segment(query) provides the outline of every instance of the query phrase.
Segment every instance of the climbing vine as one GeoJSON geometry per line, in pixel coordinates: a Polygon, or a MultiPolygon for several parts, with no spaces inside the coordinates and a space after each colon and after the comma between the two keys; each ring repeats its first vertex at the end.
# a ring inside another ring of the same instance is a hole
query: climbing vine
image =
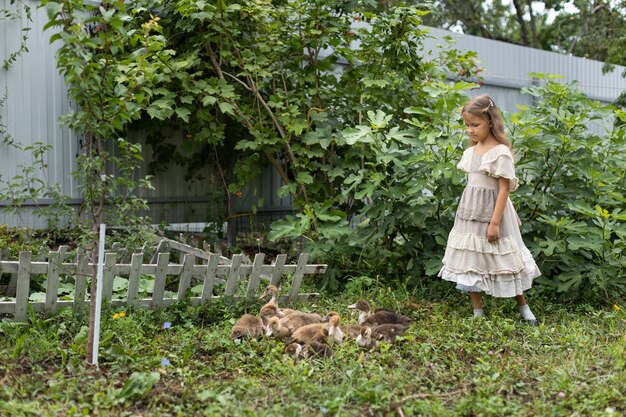
{"type": "Polygon", "coordinates": [[[3,60],[2,69],[7,70],[16,61],[19,56],[28,51],[27,42],[29,37],[30,25],[32,18],[31,7],[26,2],[19,0],[9,0],[9,8],[0,8],[0,20],[12,21],[19,20],[22,25],[20,29],[21,34],[20,38],[20,42],[16,50],[9,53],[7,57],[3,60]]]}

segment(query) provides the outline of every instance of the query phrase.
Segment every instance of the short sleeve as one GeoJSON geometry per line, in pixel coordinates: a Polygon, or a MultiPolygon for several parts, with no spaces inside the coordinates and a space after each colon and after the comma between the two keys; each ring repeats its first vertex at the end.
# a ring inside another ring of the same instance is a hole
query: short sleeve
{"type": "Polygon", "coordinates": [[[515,174],[515,169],[513,157],[509,148],[504,145],[498,145],[496,148],[484,155],[479,168],[479,171],[495,178],[506,178],[510,180],[510,191],[515,191],[518,187],[519,181],[515,174]]]}
{"type": "Polygon", "coordinates": [[[461,159],[457,165],[457,168],[467,173],[469,173],[471,169],[472,158],[473,152],[473,147],[470,147],[464,151],[461,159]]]}

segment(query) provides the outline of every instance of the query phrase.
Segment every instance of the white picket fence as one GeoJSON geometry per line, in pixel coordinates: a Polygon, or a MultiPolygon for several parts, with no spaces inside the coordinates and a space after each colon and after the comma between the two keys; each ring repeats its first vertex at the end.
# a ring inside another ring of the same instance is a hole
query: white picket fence
{"type": "MultiPolygon", "coordinates": [[[[213,301],[223,296],[236,301],[243,298],[251,299],[258,296],[259,287],[271,284],[288,284],[289,292],[280,298],[281,303],[314,298],[319,294],[299,294],[303,278],[307,275],[319,274],[325,272],[327,265],[319,264],[307,264],[308,253],[300,254],[297,264],[286,264],[287,254],[278,255],[272,264],[264,264],[265,254],[256,254],[251,264],[244,263],[245,255],[235,255],[230,259],[214,253],[199,257],[202,253],[187,253],[183,255],[181,263],[170,263],[170,252],[155,253],[156,260],[143,264],[144,253],[133,253],[129,263],[118,263],[119,253],[107,252],[104,259],[103,298],[110,300],[112,305],[128,305],[155,309],[164,308],[177,301],[186,299],[194,305],[213,301]],[[141,275],[154,275],[154,287],[150,298],[138,297],[141,275]],[[128,279],[128,288],[125,296],[112,298],[114,277],[124,277],[128,279]],[[200,297],[188,297],[188,291],[194,279],[203,284],[200,297]],[[175,297],[165,297],[166,283],[170,286],[177,279],[177,292],[175,297]],[[288,283],[283,277],[287,275],[291,278],[288,283]],[[203,263],[197,265],[197,258],[203,263]]],[[[31,252],[20,252],[18,261],[0,260],[0,274],[11,274],[11,280],[4,288],[4,293],[16,295],[9,301],[0,301],[0,314],[13,314],[15,321],[27,321],[29,305],[35,312],[51,313],[65,307],[81,309],[88,303],[88,281],[96,267],[87,253],[79,253],[75,262],[66,262],[63,251],[50,252],[46,261],[33,261],[31,252]],[[31,280],[34,275],[47,275],[46,301],[30,302],[31,280]],[[74,300],[60,300],[58,294],[61,281],[74,278],[74,300]]]]}

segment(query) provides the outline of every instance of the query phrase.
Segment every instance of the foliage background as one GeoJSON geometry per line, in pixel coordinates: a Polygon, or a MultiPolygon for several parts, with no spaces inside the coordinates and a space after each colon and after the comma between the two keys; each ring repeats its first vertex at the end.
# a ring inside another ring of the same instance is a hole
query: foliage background
{"type": "MultiPolygon", "coordinates": [[[[139,148],[126,139],[128,130],[145,129],[157,159],[164,156],[191,168],[208,162],[225,175],[221,201],[228,219],[232,195],[269,164],[284,180],[280,195],[290,195],[299,214],[273,225],[270,239],[305,238],[314,257],[331,265],[321,285],[336,290],[355,280],[396,280],[416,286],[427,285],[437,271],[464,180],[455,166],[466,144],[458,110],[482,73],[473,53],[462,54],[449,43],[430,55],[421,42],[429,35],[420,25],[428,18],[428,7],[382,7],[377,3],[296,1],[199,2],[184,0],[162,3],[145,0],[128,5],[110,0],[97,7],[74,0],[44,2],[56,40],[62,43],[57,63],[81,109],[65,118],[68,125],[82,130],[90,145],[81,161],[85,195],[94,225],[109,200],[130,226],[143,222],[131,214],[145,206],[136,189],[150,186],[148,179],[134,180],[133,171],[140,161],[139,148]],[[182,131],[182,140],[174,149],[166,136],[173,131],[182,131]],[[112,146],[122,152],[119,158],[107,152],[112,146]]],[[[544,272],[541,290],[552,296],[609,301],[624,294],[624,200],[623,193],[624,161],[621,155],[624,137],[623,112],[588,101],[573,85],[558,84],[545,77],[543,85],[527,89],[536,104],[509,117],[509,129],[520,160],[518,167],[523,187],[512,197],[522,219],[528,244],[544,272]]]]}

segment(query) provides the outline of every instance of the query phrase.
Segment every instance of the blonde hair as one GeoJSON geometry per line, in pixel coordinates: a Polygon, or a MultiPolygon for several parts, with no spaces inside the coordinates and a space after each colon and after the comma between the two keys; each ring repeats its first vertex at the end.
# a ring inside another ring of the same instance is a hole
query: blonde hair
{"type": "MultiPolygon", "coordinates": [[[[500,111],[491,98],[487,95],[480,95],[472,98],[462,109],[461,114],[465,113],[482,118],[486,118],[489,122],[490,130],[495,139],[500,143],[505,145],[511,149],[511,143],[505,132],[504,125],[504,121],[500,111]]],[[[470,139],[472,145],[475,143],[470,139]]]]}

